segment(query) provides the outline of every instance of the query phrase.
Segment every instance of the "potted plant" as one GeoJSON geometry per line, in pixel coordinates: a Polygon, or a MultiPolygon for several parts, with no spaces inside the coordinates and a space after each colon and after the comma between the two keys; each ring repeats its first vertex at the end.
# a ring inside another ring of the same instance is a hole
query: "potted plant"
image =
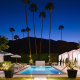
{"type": "Polygon", "coordinates": [[[65,61],[65,65],[66,67],[69,61],[67,57],[65,61]]]}
{"type": "Polygon", "coordinates": [[[31,65],[33,64],[33,60],[31,58],[29,62],[31,65]]]}
{"type": "Polygon", "coordinates": [[[5,74],[5,78],[12,78],[13,76],[14,69],[14,65],[9,61],[4,61],[3,66],[4,72],[5,74]]]}
{"type": "Polygon", "coordinates": [[[64,58],[63,61],[62,60],[63,63],[63,67],[64,65],[64,58]]]}
{"type": "Polygon", "coordinates": [[[4,62],[0,62],[0,70],[3,70],[3,65],[2,67],[3,63],[4,62]]]}
{"type": "Polygon", "coordinates": [[[70,78],[76,78],[77,72],[78,71],[73,68],[76,67],[77,61],[73,60],[75,61],[71,61],[67,60],[68,61],[65,61],[67,66],[68,66],[69,69],[67,71],[69,79],[70,78]]]}

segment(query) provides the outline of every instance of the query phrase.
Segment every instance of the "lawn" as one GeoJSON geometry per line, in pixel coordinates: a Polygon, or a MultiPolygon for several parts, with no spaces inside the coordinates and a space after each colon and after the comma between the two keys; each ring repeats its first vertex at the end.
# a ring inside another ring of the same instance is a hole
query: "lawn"
{"type": "Polygon", "coordinates": [[[62,77],[59,77],[61,78],[47,78],[47,80],[80,80],[80,78],[70,78],[64,77],[66,78],[62,77]]]}
{"type": "Polygon", "coordinates": [[[0,80],[34,80],[34,78],[25,78],[27,77],[22,78],[22,77],[10,78],[0,77],[0,80]]]}
{"type": "MultiPolygon", "coordinates": [[[[9,78],[5,79],[4,77],[0,77],[0,80],[34,80],[34,78],[27,78],[25,77],[26,78],[19,77],[13,78],[9,78]]],[[[66,78],[63,77],[59,77],[61,78],[47,78],[47,80],[80,80],[80,76],[79,78],[70,78],[64,77],[66,78]]]]}

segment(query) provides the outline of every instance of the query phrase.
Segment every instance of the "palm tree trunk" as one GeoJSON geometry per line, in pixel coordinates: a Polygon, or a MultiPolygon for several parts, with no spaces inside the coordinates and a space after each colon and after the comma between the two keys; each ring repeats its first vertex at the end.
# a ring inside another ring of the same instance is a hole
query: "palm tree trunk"
{"type": "Polygon", "coordinates": [[[37,56],[37,47],[36,40],[36,36],[35,38],[35,42],[36,54],[37,56]]]}
{"type": "Polygon", "coordinates": [[[61,42],[62,40],[62,28],[61,30],[61,42]]]}
{"type": "Polygon", "coordinates": [[[28,28],[27,19],[27,12],[26,8],[27,4],[26,6],[26,0],[25,1],[25,7],[26,19],[26,24],[28,28]]]}
{"type": "MultiPolygon", "coordinates": [[[[27,17],[27,9],[26,11],[27,4],[25,4],[25,8],[26,18],[26,25],[28,29],[27,17]]],[[[28,33],[27,31],[27,35],[28,37],[28,33]]],[[[26,3],[26,0],[25,1],[26,3]]]]}
{"type": "Polygon", "coordinates": [[[51,32],[51,11],[50,13],[50,34],[51,32]]]}
{"type": "Polygon", "coordinates": [[[16,55],[18,53],[18,49],[17,38],[16,41],[16,46],[17,47],[16,50],[17,48],[16,53],[17,51],[16,55]]]}
{"type": "MultiPolygon", "coordinates": [[[[43,31],[43,16],[42,16],[42,31],[43,31]]],[[[42,35],[41,35],[42,36],[42,35]]],[[[41,38],[42,38],[42,37],[41,38]]]]}
{"type": "Polygon", "coordinates": [[[34,19],[34,10],[33,13],[33,22],[34,32],[35,42],[36,54],[37,56],[37,48],[36,41],[35,30],[34,19]]]}
{"type": "Polygon", "coordinates": [[[23,39],[24,37],[24,31],[23,33],[23,39]]]}
{"type": "Polygon", "coordinates": [[[34,37],[35,35],[35,31],[34,20],[34,10],[33,12],[33,21],[34,33],[34,37]]]}
{"type": "MultiPolygon", "coordinates": [[[[12,43],[13,47],[13,50],[12,50],[14,54],[14,43],[12,43]]],[[[13,40],[13,31],[12,33],[12,42],[13,40]]]]}
{"type": "MultiPolygon", "coordinates": [[[[24,53],[25,51],[25,40],[24,42],[24,53]]],[[[23,39],[24,37],[24,31],[23,33],[23,39]]]]}
{"type": "Polygon", "coordinates": [[[30,55],[30,60],[31,58],[31,47],[30,42],[29,31],[28,32],[29,43],[30,55]]]}
{"type": "Polygon", "coordinates": [[[51,10],[50,12],[50,26],[49,37],[49,62],[50,60],[50,39],[51,27],[51,10]]]}
{"type": "Polygon", "coordinates": [[[36,46],[36,56],[37,54],[37,44],[36,46]]]}
{"type": "Polygon", "coordinates": [[[12,33],[12,42],[13,40],[13,31],[12,33]]]}
{"type": "Polygon", "coordinates": [[[50,31],[49,33],[49,62],[50,60],[50,31]]]}
{"type": "Polygon", "coordinates": [[[42,18],[42,26],[41,33],[41,37],[40,48],[40,55],[41,53],[41,49],[42,37],[43,25],[43,15],[42,18]]]}

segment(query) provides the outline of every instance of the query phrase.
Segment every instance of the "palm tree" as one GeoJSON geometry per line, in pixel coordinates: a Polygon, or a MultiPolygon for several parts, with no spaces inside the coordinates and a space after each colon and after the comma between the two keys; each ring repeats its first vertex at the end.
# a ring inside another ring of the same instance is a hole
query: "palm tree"
{"type": "Polygon", "coordinates": [[[36,41],[35,30],[34,19],[34,10],[36,12],[38,8],[37,8],[36,4],[33,3],[31,4],[30,5],[29,11],[30,9],[32,13],[33,11],[33,22],[34,32],[35,42],[36,52],[36,56],[37,54],[37,48],[36,41]]]}
{"type": "Polygon", "coordinates": [[[43,25],[43,18],[47,17],[46,16],[44,11],[40,12],[39,18],[40,17],[42,16],[42,26],[41,33],[41,37],[40,48],[40,55],[41,53],[41,47],[42,37],[43,25]]]}
{"type": "Polygon", "coordinates": [[[14,28],[10,28],[10,30],[12,33],[12,41],[13,39],[13,32],[15,31],[14,28]]]}
{"type": "MultiPolygon", "coordinates": [[[[22,1],[25,6],[25,10],[26,16],[26,25],[28,29],[28,27],[27,16],[27,9],[26,11],[27,4],[25,3],[30,3],[30,1],[28,0],[21,0],[21,3],[22,1]]],[[[27,34],[28,34],[28,33],[27,32],[27,34]]]]}
{"type": "MultiPolygon", "coordinates": [[[[27,30],[23,29],[20,31],[23,32],[23,39],[24,37],[24,32],[27,30]]],[[[24,42],[24,52],[25,50],[25,40],[24,42]]]]}
{"type": "Polygon", "coordinates": [[[16,39],[19,39],[19,37],[20,36],[16,35],[15,34],[14,39],[18,40],[16,39]]]}
{"type": "Polygon", "coordinates": [[[17,40],[20,38],[18,37],[20,36],[16,35],[15,34],[14,39],[16,39],[16,40],[17,52],[18,54],[18,47],[17,40]]]}
{"type": "MultiPolygon", "coordinates": [[[[12,42],[13,40],[13,32],[15,31],[14,28],[10,28],[10,30],[12,33],[12,42]]],[[[14,54],[14,42],[12,43],[13,47],[13,50],[12,50],[14,54]]]]}
{"type": "Polygon", "coordinates": [[[51,27],[51,9],[55,10],[53,9],[56,8],[52,5],[54,4],[50,2],[50,3],[47,4],[45,8],[47,10],[49,10],[50,14],[50,25],[49,38],[49,62],[50,60],[50,39],[51,27]]]}
{"type": "Polygon", "coordinates": [[[62,29],[64,29],[64,26],[62,25],[60,25],[58,29],[61,30],[61,42],[62,40],[62,29]]]}
{"type": "Polygon", "coordinates": [[[24,39],[24,35],[25,29],[22,29],[21,32],[23,32],[23,37],[24,39]]]}
{"type": "Polygon", "coordinates": [[[31,48],[30,41],[29,32],[30,30],[28,26],[26,29],[26,30],[28,33],[29,43],[30,55],[30,60],[31,58],[31,48]]]}
{"type": "Polygon", "coordinates": [[[25,10],[26,16],[26,24],[28,28],[27,17],[27,9],[26,11],[27,4],[25,3],[30,3],[30,1],[28,0],[21,0],[21,3],[22,1],[25,6],[25,10]]]}

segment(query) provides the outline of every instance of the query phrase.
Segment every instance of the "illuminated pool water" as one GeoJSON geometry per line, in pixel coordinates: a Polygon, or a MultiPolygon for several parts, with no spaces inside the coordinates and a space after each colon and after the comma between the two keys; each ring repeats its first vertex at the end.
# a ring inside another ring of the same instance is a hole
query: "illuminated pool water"
{"type": "Polygon", "coordinates": [[[27,69],[19,73],[20,74],[66,74],[62,72],[61,71],[51,66],[32,66],[27,69]]]}

